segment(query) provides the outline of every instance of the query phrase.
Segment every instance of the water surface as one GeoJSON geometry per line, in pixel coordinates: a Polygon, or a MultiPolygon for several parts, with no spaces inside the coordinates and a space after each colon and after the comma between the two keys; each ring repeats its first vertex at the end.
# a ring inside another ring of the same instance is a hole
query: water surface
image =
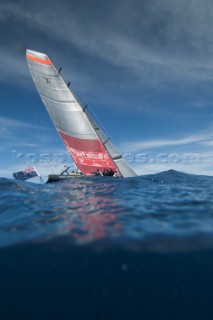
{"type": "Polygon", "coordinates": [[[42,185],[5,179],[0,179],[0,319],[5,320],[65,320],[69,319],[82,320],[88,319],[101,320],[189,320],[213,320],[213,177],[189,175],[174,171],[168,171],[159,174],[126,179],[116,179],[107,177],[81,178],[48,185],[42,185]]]}

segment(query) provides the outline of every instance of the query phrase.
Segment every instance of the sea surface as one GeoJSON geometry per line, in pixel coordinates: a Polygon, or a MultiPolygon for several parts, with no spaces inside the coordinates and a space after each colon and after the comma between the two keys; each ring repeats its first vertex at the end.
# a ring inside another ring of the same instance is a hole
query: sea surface
{"type": "Polygon", "coordinates": [[[133,319],[213,319],[213,177],[191,175],[171,170],[162,173],[125,179],[119,179],[108,177],[76,178],[52,184],[35,184],[31,182],[20,182],[0,177],[0,320],[29,319],[98,319],[102,320],[133,319]]]}

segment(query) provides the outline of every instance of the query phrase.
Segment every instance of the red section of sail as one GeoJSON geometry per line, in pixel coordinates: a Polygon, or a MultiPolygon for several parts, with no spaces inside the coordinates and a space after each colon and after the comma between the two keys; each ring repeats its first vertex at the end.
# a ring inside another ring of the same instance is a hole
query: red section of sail
{"type": "Polygon", "coordinates": [[[43,59],[38,57],[27,54],[26,56],[28,60],[31,60],[35,62],[47,65],[52,65],[52,64],[51,60],[47,59],[43,59]]]}
{"type": "Polygon", "coordinates": [[[60,131],[59,133],[65,144],[70,154],[79,170],[85,174],[90,175],[98,169],[102,171],[105,169],[111,169],[115,172],[119,171],[118,170],[109,154],[104,147],[102,143],[99,139],[82,139],[70,136],[60,131]]]}

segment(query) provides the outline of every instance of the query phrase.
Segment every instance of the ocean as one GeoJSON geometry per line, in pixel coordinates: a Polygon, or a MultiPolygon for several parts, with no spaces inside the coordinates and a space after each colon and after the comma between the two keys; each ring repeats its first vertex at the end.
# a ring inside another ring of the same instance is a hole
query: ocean
{"type": "Polygon", "coordinates": [[[20,182],[4,178],[0,180],[0,320],[26,319],[30,320],[53,319],[88,319],[113,320],[132,319],[136,320],[157,319],[213,319],[213,177],[192,175],[170,170],[158,174],[122,179],[106,177],[78,178],[51,184],[42,185],[29,182],[20,182]]]}

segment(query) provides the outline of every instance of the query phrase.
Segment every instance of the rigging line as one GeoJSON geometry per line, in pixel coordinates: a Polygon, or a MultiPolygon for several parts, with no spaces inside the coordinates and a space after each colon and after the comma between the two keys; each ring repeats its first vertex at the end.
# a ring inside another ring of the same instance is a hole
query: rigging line
{"type": "Polygon", "coordinates": [[[98,127],[101,127],[101,129],[104,133],[105,134],[107,135],[105,136],[109,136],[109,134],[104,126],[93,110],[91,106],[92,105],[86,104],[84,104],[83,101],[80,96],[76,94],[75,90],[72,87],[72,92],[75,98],[78,102],[82,108],[82,109],[84,113],[87,109],[87,111],[90,117],[91,115],[90,116],[91,112],[93,116],[95,122],[97,122],[98,127]]]}
{"type": "Polygon", "coordinates": [[[37,100],[35,97],[34,102],[34,114],[35,118],[34,119],[36,127],[37,141],[38,143],[40,140],[40,145],[42,141],[41,140],[40,128],[39,115],[39,103],[38,105],[37,100]]]}
{"type": "Polygon", "coordinates": [[[102,123],[101,121],[95,113],[91,107],[92,106],[89,106],[89,110],[92,114],[94,118],[97,122],[98,126],[100,126],[102,130],[106,135],[108,137],[110,137],[110,135],[106,128],[105,127],[102,123]]]}
{"type": "Polygon", "coordinates": [[[108,137],[106,141],[103,142],[104,147],[105,145],[110,139],[110,137],[108,137]]]}
{"type": "Polygon", "coordinates": [[[79,98],[81,97],[79,96],[78,95],[75,91],[73,87],[73,85],[71,91],[70,88],[68,88],[73,95],[74,97],[75,98],[82,108],[83,110],[86,105],[83,103],[83,99],[79,98]]]}
{"type": "Polygon", "coordinates": [[[93,115],[93,116],[97,122],[98,127],[101,127],[101,129],[106,136],[108,137],[110,136],[108,132],[100,120],[95,113],[92,108],[89,104],[84,104],[83,99],[81,99],[81,98],[75,91],[73,87],[72,85],[71,91],[69,87],[68,87],[71,92],[75,98],[82,108],[83,113],[84,112],[89,109],[89,116],[90,114],[90,110],[93,115]]]}
{"type": "Polygon", "coordinates": [[[37,99],[34,99],[34,114],[35,118],[34,119],[36,127],[38,132],[38,136],[37,138],[38,142],[41,142],[39,143],[42,147],[43,142],[42,144],[42,136],[41,131],[42,133],[41,127],[41,123],[40,116],[41,110],[39,104],[37,103],[37,99]]]}
{"type": "Polygon", "coordinates": [[[33,102],[34,110],[34,120],[36,128],[38,128],[37,118],[36,105],[36,101],[34,98],[34,104],[33,102]]]}
{"type": "Polygon", "coordinates": [[[41,114],[41,118],[42,132],[42,140],[43,138],[42,144],[44,149],[46,150],[46,146],[45,131],[44,122],[43,111],[41,114]]]}
{"type": "Polygon", "coordinates": [[[87,104],[86,104],[83,109],[83,112],[85,112],[85,111],[88,106],[87,104]]]}

